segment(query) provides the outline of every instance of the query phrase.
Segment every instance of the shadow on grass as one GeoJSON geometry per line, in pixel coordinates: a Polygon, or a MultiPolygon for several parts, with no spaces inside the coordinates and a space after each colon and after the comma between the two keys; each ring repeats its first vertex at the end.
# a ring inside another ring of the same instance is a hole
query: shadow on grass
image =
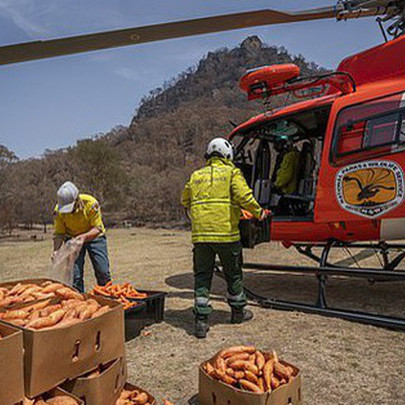
{"type": "MultiPolygon", "coordinates": [[[[181,290],[188,290],[193,293],[194,289],[194,278],[193,273],[184,273],[179,275],[170,276],[165,279],[165,283],[171,287],[181,290]]],[[[224,295],[226,290],[225,281],[214,275],[211,290],[212,295],[224,295]]],[[[173,294],[174,297],[177,292],[172,292],[169,294],[173,294]]]]}
{"type": "MultiPolygon", "coordinates": [[[[191,307],[183,310],[167,310],[165,313],[165,322],[177,328],[185,330],[190,336],[194,336],[194,314],[191,307]]],[[[230,312],[219,310],[214,309],[213,313],[209,317],[209,322],[210,326],[221,324],[228,324],[230,319],[230,312]]]]}

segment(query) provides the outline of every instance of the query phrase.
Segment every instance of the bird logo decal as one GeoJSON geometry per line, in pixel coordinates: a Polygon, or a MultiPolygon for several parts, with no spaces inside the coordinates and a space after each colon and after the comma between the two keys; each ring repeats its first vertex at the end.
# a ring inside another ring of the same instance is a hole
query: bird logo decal
{"type": "Polygon", "coordinates": [[[336,180],[336,190],[337,198],[341,206],[346,210],[362,216],[373,218],[381,215],[394,208],[403,201],[404,193],[404,181],[402,169],[395,162],[383,161],[370,161],[351,165],[346,167],[339,171],[336,180]]]}

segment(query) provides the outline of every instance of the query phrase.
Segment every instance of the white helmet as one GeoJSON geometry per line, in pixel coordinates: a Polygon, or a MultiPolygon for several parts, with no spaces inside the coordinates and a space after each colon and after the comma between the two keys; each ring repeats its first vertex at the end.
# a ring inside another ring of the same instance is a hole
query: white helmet
{"type": "Polygon", "coordinates": [[[233,160],[233,146],[231,142],[223,138],[216,138],[212,140],[211,140],[207,148],[207,153],[206,153],[208,157],[215,153],[227,159],[232,160],[233,160]]]}

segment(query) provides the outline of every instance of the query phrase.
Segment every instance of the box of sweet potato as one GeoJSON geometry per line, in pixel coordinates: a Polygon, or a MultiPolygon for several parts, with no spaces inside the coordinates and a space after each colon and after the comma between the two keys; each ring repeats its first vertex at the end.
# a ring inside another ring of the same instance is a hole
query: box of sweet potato
{"type": "Polygon", "coordinates": [[[121,358],[104,365],[101,365],[87,373],[73,380],[68,381],[62,385],[62,388],[78,397],[82,399],[86,405],[97,405],[101,404],[106,405],[115,405],[126,382],[127,371],[125,358],[121,358]]]}
{"type": "MultiPolygon", "coordinates": [[[[41,297],[33,302],[29,297],[27,301],[14,303],[12,307],[4,307],[0,309],[0,321],[23,330],[25,391],[27,397],[35,397],[62,383],[67,379],[73,379],[101,365],[125,356],[124,337],[124,313],[122,305],[111,300],[86,294],[80,294],[74,290],[51,281],[47,281],[40,286],[46,291],[40,294],[49,294],[54,290],[56,296],[41,297]]],[[[26,283],[20,285],[21,291],[27,288],[26,283]]],[[[35,280],[30,280],[30,284],[35,284],[35,280]]],[[[14,295],[22,295],[18,291],[14,295]]]]}
{"type": "Polygon", "coordinates": [[[31,399],[26,398],[20,403],[17,405],[86,405],[82,400],[71,394],[58,387],[58,388],[53,389],[48,392],[41,395],[35,398],[31,399]]]}
{"type": "Polygon", "coordinates": [[[199,368],[199,392],[198,397],[199,405],[302,405],[301,390],[301,374],[299,369],[291,364],[279,359],[276,353],[262,352],[251,346],[236,346],[221,351],[209,360],[201,364],[199,368]]]}
{"type": "MultiPolygon", "coordinates": [[[[158,405],[157,400],[150,394],[144,390],[127,382],[121,392],[119,398],[116,403],[116,405],[158,405]]],[[[172,405],[169,401],[164,401],[164,405],[172,405]]]]}
{"type": "Polygon", "coordinates": [[[24,354],[23,349],[23,335],[21,330],[4,324],[0,324],[0,405],[12,405],[22,400],[24,396],[24,375],[23,358],[24,354]]]}

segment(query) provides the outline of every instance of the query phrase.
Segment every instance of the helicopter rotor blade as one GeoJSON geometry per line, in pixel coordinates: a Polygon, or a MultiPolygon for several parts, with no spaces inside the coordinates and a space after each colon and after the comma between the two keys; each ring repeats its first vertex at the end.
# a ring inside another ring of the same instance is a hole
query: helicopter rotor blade
{"type": "MultiPolygon", "coordinates": [[[[335,7],[326,7],[299,12],[281,12],[273,10],[263,10],[210,17],[132,28],[64,38],[30,42],[20,44],[0,46],[0,65],[27,61],[65,55],[138,44],[143,43],[210,33],[267,25],[331,18],[338,18],[344,8],[340,3],[335,7]]],[[[365,13],[360,16],[375,15],[375,9],[373,14],[365,13]]]]}

